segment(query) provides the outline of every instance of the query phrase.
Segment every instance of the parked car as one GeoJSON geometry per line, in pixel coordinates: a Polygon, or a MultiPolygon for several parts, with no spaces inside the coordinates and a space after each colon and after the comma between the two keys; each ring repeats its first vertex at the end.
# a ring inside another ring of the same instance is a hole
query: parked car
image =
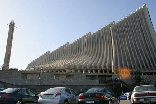
{"type": "Polygon", "coordinates": [[[123,94],[119,96],[120,100],[127,100],[131,99],[131,92],[125,92],[127,93],[123,93],[123,94]]]}
{"type": "Polygon", "coordinates": [[[0,88],[0,91],[4,90],[6,88],[0,88]]]}
{"type": "Polygon", "coordinates": [[[147,104],[151,103],[149,104],[154,103],[156,103],[156,88],[152,85],[142,85],[140,86],[136,86],[133,91],[131,97],[131,102],[132,104],[139,103],[149,103],[147,104]]]}
{"type": "Polygon", "coordinates": [[[27,88],[8,88],[2,91],[0,91],[0,104],[31,104],[29,103],[33,104],[37,104],[38,100],[38,98],[34,92],[27,88]]]}
{"type": "Polygon", "coordinates": [[[106,87],[94,87],[89,89],[88,90],[88,91],[84,93],[80,93],[79,95],[78,104],[108,104],[112,103],[117,104],[119,103],[119,99],[113,95],[111,93],[106,87]]]}
{"type": "Polygon", "coordinates": [[[55,88],[51,88],[45,91],[46,92],[41,92],[39,95],[39,101],[38,99],[39,104],[77,104],[78,95],[77,94],[73,89],[66,87],[53,87],[55,88]]]}

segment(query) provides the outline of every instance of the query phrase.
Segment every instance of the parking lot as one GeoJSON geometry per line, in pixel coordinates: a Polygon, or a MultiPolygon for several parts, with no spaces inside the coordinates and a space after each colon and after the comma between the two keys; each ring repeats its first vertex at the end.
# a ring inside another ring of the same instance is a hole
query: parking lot
{"type": "Polygon", "coordinates": [[[130,101],[131,100],[120,100],[120,104],[131,104],[130,101]]]}

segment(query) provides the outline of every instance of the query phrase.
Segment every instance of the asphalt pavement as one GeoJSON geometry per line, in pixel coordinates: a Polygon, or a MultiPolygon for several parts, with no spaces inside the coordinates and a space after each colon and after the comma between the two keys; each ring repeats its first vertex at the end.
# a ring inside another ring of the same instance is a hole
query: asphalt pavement
{"type": "Polygon", "coordinates": [[[131,100],[120,100],[120,104],[131,104],[130,101],[131,100]]]}

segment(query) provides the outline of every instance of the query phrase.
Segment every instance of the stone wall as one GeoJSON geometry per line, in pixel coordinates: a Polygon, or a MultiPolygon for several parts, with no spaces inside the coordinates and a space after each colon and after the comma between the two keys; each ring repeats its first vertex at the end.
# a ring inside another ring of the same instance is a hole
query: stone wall
{"type": "MultiPolygon", "coordinates": [[[[81,73],[72,73],[74,72],[69,73],[61,72],[63,73],[51,72],[40,72],[25,71],[9,70],[7,71],[0,71],[0,87],[8,88],[9,87],[27,87],[32,89],[38,92],[44,91],[49,88],[51,87],[62,86],[66,86],[71,87],[77,89],[82,89],[84,90],[91,87],[96,86],[112,86],[111,84],[113,83],[113,85],[117,84],[121,84],[120,83],[116,83],[116,81],[109,83],[111,81],[112,81],[111,79],[119,78],[119,76],[114,74],[105,74],[81,73]],[[55,79],[55,76],[61,76],[61,78],[55,79]],[[71,77],[68,79],[69,75],[71,77]]],[[[145,75],[142,77],[146,80],[150,82],[150,84],[154,84],[156,77],[156,75],[145,75]]],[[[127,79],[125,80],[121,80],[129,84],[131,84],[131,79],[127,79]]]]}

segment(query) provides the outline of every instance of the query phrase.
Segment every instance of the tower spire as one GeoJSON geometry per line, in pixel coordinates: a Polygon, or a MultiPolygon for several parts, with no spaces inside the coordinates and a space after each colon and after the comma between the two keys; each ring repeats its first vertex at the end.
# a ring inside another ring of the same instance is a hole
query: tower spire
{"type": "Polygon", "coordinates": [[[9,65],[11,53],[12,44],[13,36],[14,28],[15,24],[13,20],[12,20],[9,25],[8,37],[7,42],[6,51],[5,55],[4,62],[3,70],[9,70],[9,65]]]}

